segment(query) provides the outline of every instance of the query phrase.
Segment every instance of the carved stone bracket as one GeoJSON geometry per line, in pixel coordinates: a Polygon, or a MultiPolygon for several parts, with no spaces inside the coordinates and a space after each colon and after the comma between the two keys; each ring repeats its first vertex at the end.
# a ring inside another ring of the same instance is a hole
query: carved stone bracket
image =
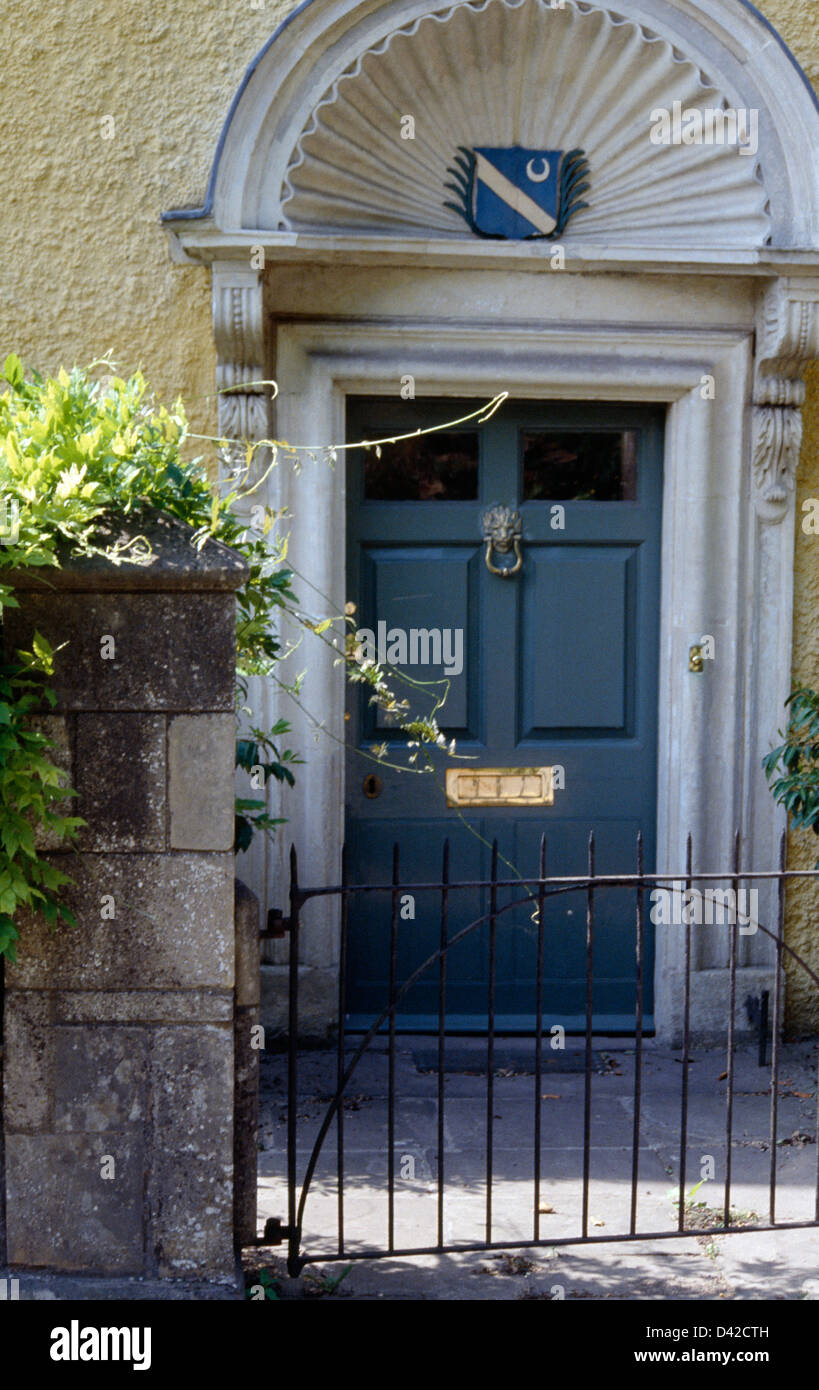
{"type": "MultiPolygon", "coordinates": [[[[217,358],[216,383],[221,393],[218,399],[218,428],[220,436],[230,440],[257,440],[269,437],[271,387],[259,384],[269,377],[265,340],[264,292],[261,273],[232,266],[223,269],[216,264],[213,269],[213,311],[214,335],[217,358]]],[[[244,460],[244,446],[238,443],[230,451],[240,462],[244,460]]]]}
{"type": "Polygon", "coordinates": [[[794,490],[802,438],[801,410],[805,397],[804,371],[811,361],[819,357],[819,285],[816,281],[779,279],[774,281],[761,300],[758,317],[753,419],[753,480],[755,505],[760,516],[767,521],[781,521],[786,513],[789,496],[794,490]]]}

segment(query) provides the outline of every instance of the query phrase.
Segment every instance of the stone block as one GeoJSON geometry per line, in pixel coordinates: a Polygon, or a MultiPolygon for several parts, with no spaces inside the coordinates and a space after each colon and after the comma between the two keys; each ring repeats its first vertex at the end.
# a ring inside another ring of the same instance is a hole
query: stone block
{"type": "Polygon", "coordinates": [[[169,593],[174,594],[211,593],[237,590],[248,578],[248,565],[236,551],[211,537],[204,546],[197,543],[193,527],[173,516],[150,506],[139,505],[125,515],[116,510],[100,516],[95,523],[94,541],[105,550],[77,556],[66,541],[57,542],[58,568],[41,571],[32,566],[13,571],[12,580],[18,593],[45,593],[63,595],[67,593],[169,593]]]}
{"type": "MultiPolygon", "coordinates": [[[[338,1012],[338,976],[332,969],[318,969],[307,966],[299,966],[299,1039],[305,1042],[325,1042],[331,1039],[336,1028],[338,1012]]],[[[267,1033],[274,1037],[286,1034],[288,1029],[289,966],[262,965],[261,972],[260,1020],[267,1033]]]]}
{"type": "MultiPolygon", "coordinates": [[[[245,1282],[240,1270],[233,1270],[232,1275],[219,1279],[164,1280],[147,1278],[143,1275],[99,1276],[84,1274],[31,1273],[16,1269],[13,1276],[18,1282],[20,1301],[102,1302],[120,1304],[127,1302],[171,1302],[200,1303],[204,1301],[236,1301],[244,1303],[246,1299],[245,1282]]],[[[7,1266],[0,1264],[0,1281],[11,1276],[7,1266]]]]}
{"type": "Polygon", "coordinates": [[[119,713],[115,714],[82,714],[77,717],[76,736],[76,811],[89,823],[80,833],[80,844],[85,849],[103,851],[161,850],[165,847],[166,783],[166,732],[164,716],[119,713]]]}
{"type": "Polygon", "coordinates": [[[236,1007],[252,1007],[259,1005],[261,984],[260,977],[260,906],[258,898],[244,883],[237,879],[235,883],[235,896],[234,905],[236,944],[236,1007]]]}
{"type": "Polygon", "coordinates": [[[118,1026],[99,1027],[91,1029],[79,1026],[55,1027],[54,1055],[55,1059],[54,1132],[79,1132],[87,1134],[111,1130],[124,1131],[131,1126],[141,1126],[145,1118],[148,1077],[147,1073],[148,1035],[144,1029],[118,1026]]]}
{"type": "Polygon", "coordinates": [[[37,1131],[51,1128],[55,1084],[53,1010],[53,996],[43,991],[9,990],[6,995],[4,1013],[3,1121],[7,1134],[16,1131],[37,1131]]]}
{"type": "Polygon", "coordinates": [[[205,989],[187,990],[160,990],[146,989],[119,991],[68,991],[56,993],[56,1023],[120,1023],[231,1022],[234,1010],[232,992],[205,989]]]}
{"type": "Polygon", "coordinates": [[[233,916],[233,855],[225,854],[200,855],[181,853],[171,855],[68,855],[52,856],[75,880],[64,896],[77,915],[77,926],[61,924],[52,932],[41,917],[30,914],[22,919],[18,964],[7,964],[7,987],[77,991],[102,990],[132,990],[137,982],[152,990],[214,988],[233,990],[235,959],[233,916]],[[116,915],[112,921],[101,918],[102,901],[113,902],[116,915]]]}
{"type": "Polygon", "coordinates": [[[6,610],[4,644],[8,653],[30,646],[33,632],[38,629],[56,648],[66,643],[56,654],[53,683],[61,710],[233,710],[235,697],[235,599],[232,593],[60,593],[56,599],[52,594],[18,593],[21,608],[6,610]]]}
{"type": "Polygon", "coordinates": [[[72,1134],[42,1135],[6,1134],[7,1257],[9,1265],[67,1271],[89,1270],[122,1274],[143,1272],[142,1194],[145,1159],[142,1135],[132,1130],[126,1134],[112,1131],[97,1135],[72,1134]],[[103,1178],[103,1170],[114,1175],[103,1178]]]}
{"type": "Polygon", "coordinates": [[[234,1229],[237,1246],[250,1244],[256,1237],[257,1215],[259,1080],[260,1047],[254,1030],[259,1023],[260,979],[260,906],[257,898],[240,880],[235,882],[236,977],[236,1009],[234,1027],[235,1071],[234,1150],[234,1229]]]}
{"type": "MultiPolygon", "coordinates": [[[[691,971],[690,1012],[691,1035],[700,1043],[717,1044],[725,1041],[729,1014],[730,976],[727,967],[691,971]]],[[[766,966],[740,966],[736,970],[734,1023],[735,1037],[738,1042],[754,1037],[758,1030],[751,1022],[746,1009],[746,999],[759,999],[763,991],[768,991],[772,1015],[776,971],[766,966]]],[[[668,981],[661,978],[659,994],[663,1007],[661,1011],[655,1007],[657,1020],[656,1037],[666,1046],[677,1047],[682,1045],[683,1031],[683,1014],[682,997],[670,989],[668,981]]]]}
{"type": "Polygon", "coordinates": [[[234,1051],[232,1026],[182,1026],[154,1030],[151,1067],[152,1097],[152,1160],[147,1182],[148,1240],[157,1262],[156,1272],[168,1278],[220,1272],[227,1274],[233,1266],[233,1127],[234,1051]]]}
{"type": "Polygon", "coordinates": [[[259,1092],[260,1051],[255,1030],[259,1022],[258,1005],[247,1008],[237,1008],[234,1024],[235,1083],[234,1106],[234,1228],[237,1245],[250,1245],[256,1237],[257,1215],[259,1092]]]}
{"type": "Polygon", "coordinates": [[[170,848],[175,849],[231,851],[234,841],[234,772],[236,728],[234,714],[194,714],[170,718],[168,732],[168,760],[170,824],[170,848]]]}
{"type": "MultiPolygon", "coordinates": [[[[136,564],[116,564],[104,556],[70,558],[48,575],[14,572],[20,609],[9,610],[1,641],[8,657],[39,629],[55,648],[56,714],[44,704],[33,725],[53,740],[52,760],[79,795],[64,806],[85,819],[77,852],[43,834],[38,847],[71,881],[61,894],[77,921],[50,929],[37,912],[22,916],[18,964],[7,963],[4,1105],[5,1171],[0,1168],[0,1191],[6,1198],[6,1229],[0,1231],[0,1264],[54,1275],[129,1281],[192,1277],[235,1289],[233,1181],[235,976],[233,801],[236,589],[249,573],[241,558],[217,542],[196,548],[190,527],[148,511],[101,521],[101,539],[126,545],[138,534],[149,542],[136,564]]],[[[246,1090],[251,1083],[252,1059],[238,1079],[246,1090]]]]}

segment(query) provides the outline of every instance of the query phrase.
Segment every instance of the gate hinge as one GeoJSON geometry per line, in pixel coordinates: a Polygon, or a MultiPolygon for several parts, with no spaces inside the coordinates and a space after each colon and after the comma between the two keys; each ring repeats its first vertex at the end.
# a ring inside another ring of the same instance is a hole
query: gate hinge
{"type": "Polygon", "coordinates": [[[262,1243],[266,1245],[278,1245],[290,1240],[297,1233],[296,1228],[284,1225],[280,1217],[270,1217],[265,1221],[262,1243]]]}
{"type": "Polygon", "coordinates": [[[260,932],[260,938],[265,939],[280,939],[285,937],[290,930],[290,918],[285,918],[280,908],[269,908],[267,915],[267,928],[260,932]]]}

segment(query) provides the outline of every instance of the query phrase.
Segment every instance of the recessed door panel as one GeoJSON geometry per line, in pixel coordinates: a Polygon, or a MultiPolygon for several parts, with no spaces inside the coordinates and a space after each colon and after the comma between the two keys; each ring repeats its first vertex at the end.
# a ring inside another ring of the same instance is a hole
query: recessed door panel
{"type": "Polygon", "coordinates": [[[635,549],[627,546],[606,547],[580,544],[561,547],[533,546],[528,555],[531,572],[527,577],[523,596],[521,629],[523,738],[548,736],[568,729],[625,733],[627,678],[634,675],[629,596],[635,564],[635,549]]]}
{"type": "MultiPolygon", "coordinates": [[[[470,580],[470,568],[474,568],[474,547],[452,546],[368,547],[362,551],[363,598],[357,607],[359,631],[366,633],[367,651],[372,647],[374,659],[390,665],[445,697],[447,729],[463,735],[469,731],[470,686],[474,692],[476,674],[476,644],[467,640],[473,624],[469,615],[475,601],[470,580]]],[[[379,730],[393,737],[394,727],[383,711],[372,708],[367,730],[379,730]]]]}

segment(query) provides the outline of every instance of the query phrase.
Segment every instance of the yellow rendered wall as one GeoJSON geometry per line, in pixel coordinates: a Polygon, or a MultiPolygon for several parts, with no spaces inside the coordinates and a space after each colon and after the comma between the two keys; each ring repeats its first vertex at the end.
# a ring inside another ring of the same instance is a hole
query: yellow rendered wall
{"type": "MultiPolygon", "coordinates": [[[[814,366],[807,375],[807,397],[803,415],[803,445],[798,479],[795,564],[793,685],[803,684],[819,689],[819,535],[805,535],[802,529],[802,504],[806,498],[819,498],[819,367],[814,366]]],[[[796,884],[787,896],[786,939],[789,946],[807,961],[814,972],[819,976],[819,889],[814,881],[809,886],[796,884]]],[[[787,1022],[795,1031],[814,1031],[819,1029],[819,990],[794,962],[788,962],[787,1022]]],[[[813,868],[819,861],[819,838],[810,832],[796,831],[791,834],[789,846],[789,868],[813,868]]]]}
{"type": "MultiPolygon", "coordinates": [[[[134,5],[131,0],[58,0],[50,6],[5,5],[0,16],[0,50],[4,55],[0,151],[3,170],[3,238],[0,247],[0,353],[13,349],[44,371],[90,359],[110,348],[125,368],[139,361],[162,396],[182,393],[198,426],[215,419],[204,398],[212,392],[214,363],[207,270],[173,266],[158,222],[162,210],[202,203],[219,130],[248,63],[293,6],[286,0],[151,0],[150,5],[134,5]],[[114,117],[114,139],[102,138],[102,117],[114,117]]],[[[777,27],[819,90],[819,3],[815,0],[764,0],[759,8],[777,27]]]]}
{"type": "MultiPolygon", "coordinates": [[[[129,0],[58,0],[50,6],[5,5],[0,22],[4,60],[0,150],[3,168],[3,239],[0,248],[0,356],[13,349],[32,365],[48,371],[111,351],[124,369],[140,363],[161,397],[184,396],[195,430],[215,430],[214,368],[208,271],[172,265],[158,217],[166,208],[201,204],[219,131],[245,68],[291,6],[284,0],[155,0],[140,6],[129,0]],[[103,138],[103,120],[113,116],[114,138],[103,138]]],[[[819,685],[819,539],[797,533],[794,680],[819,685]]],[[[819,3],[815,0],[763,0],[759,7],[778,29],[819,91],[819,3]]],[[[810,374],[798,498],[819,497],[819,370],[810,374]]],[[[819,969],[819,930],[803,893],[794,890],[789,900],[788,941],[819,969]]],[[[793,1027],[819,1026],[819,1006],[809,1006],[807,986],[791,971],[789,1018],[793,1027]]],[[[792,866],[811,865],[819,844],[813,836],[798,835],[791,842],[792,866]]]]}
{"type": "Polygon", "coordinates": [[[0,355],[14,348],[24,360],[44,371],[85,362],[110,350],[124,370],[140,364],[160,396],[170,399],[181,392],[196,429],[215,430],[214,374],[209,271],[172,265],[159,215],[171,207],[202,204],[219,131],[247,66],[291,6],[283,0],[215,0],[58,0],[46,7],[18,2],[2,6],[0,25],[3,78],[0,151],[4,203],[0,249],[0,355]],[[102,117],[114,117],[114,138],[104,139],[102,117]]]}
{"type": "MultiPolygon", "coordinates": [[[[795,590],[793,683],[819,687],[819,537],[805,535],[801,530],[802,503],[806,497],[819,498],[819,368],[814,367],[807,375],[807,398],[803,416],[804,435],[797,490],[797,522],[795,546],[795,590]]],[[[774,24],[811,80],[815,90],[819,91],[819,3],[815,0],[759,0],[756,7],[774,24]]],[[[813,883],[808,894],[804,887],[791,889],[787,899],[786,942],[808,962],[815,973],[819,974],[819,892],[813,883]]],[[[819,999],[815,985],[792,962],[788,968],[786,1024],[795,1032],[819,1029],[819,999]]],[[[819,857],[819,837],[805,831],[792,833],[789,846],[789,868],[812,868],[819,857]]]]}

